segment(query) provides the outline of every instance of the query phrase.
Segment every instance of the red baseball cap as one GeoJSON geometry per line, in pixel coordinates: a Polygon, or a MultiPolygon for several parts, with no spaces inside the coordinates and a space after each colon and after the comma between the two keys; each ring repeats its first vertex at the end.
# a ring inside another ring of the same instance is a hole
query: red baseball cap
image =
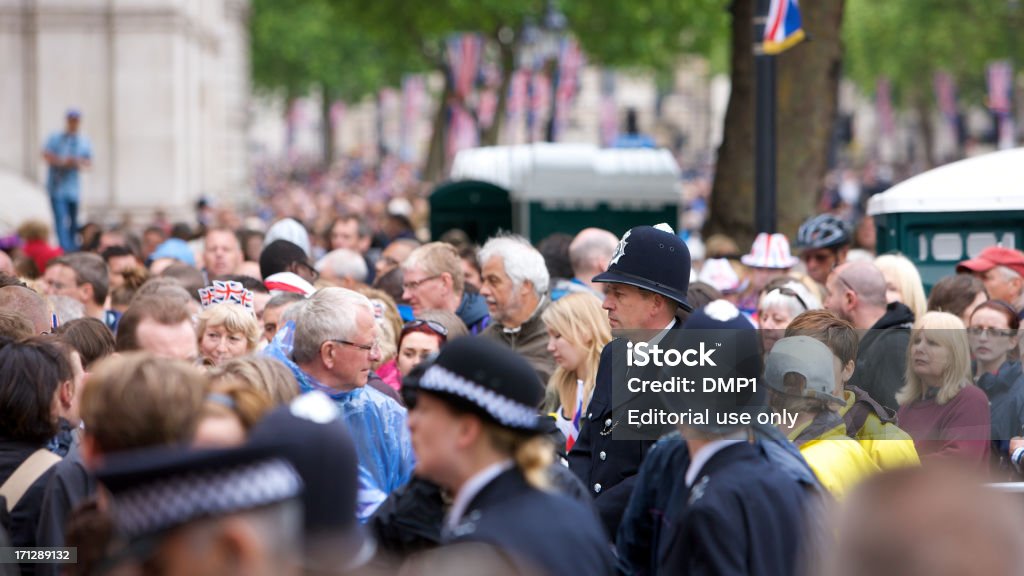
{"type": "Polygon", "coordinates": [[[997,266],[1005,266],[1024,276],[1024,252],[1009,248],[993,246],[984,249],[977,257],[960,262],[957,266],[957,272],[985,272],[997,266]]]}

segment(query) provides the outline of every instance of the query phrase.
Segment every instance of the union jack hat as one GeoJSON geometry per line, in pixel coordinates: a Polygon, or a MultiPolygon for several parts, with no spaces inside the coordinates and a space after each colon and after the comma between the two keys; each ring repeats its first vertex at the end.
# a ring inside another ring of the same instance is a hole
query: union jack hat
{"type": "Polygon", "coordinates": [[[198,290],[203,308],[222,303],[232,303],[240,305],[250,311],[254,311],[254,299],[252,291],[245,288],[240,282],[234,281],[226,281],[214,280],[212,285],[198,290]]]}
{"type": "Polygon", "coordinates": [[[790,246],[787,237],[780,233],[769,234],[760,232],[756,238],[751,249],[751,253],[741,257],[741,262],[747,266],[757,268],[780,269],[787,269],[793,267],[799,260],[791,255],[790,246]]]}

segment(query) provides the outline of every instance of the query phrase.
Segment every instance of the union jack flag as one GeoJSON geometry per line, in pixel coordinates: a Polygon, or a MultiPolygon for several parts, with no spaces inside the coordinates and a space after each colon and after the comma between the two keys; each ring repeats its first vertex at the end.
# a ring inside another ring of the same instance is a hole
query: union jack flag
{"type": "Polygon", "coordinates": [[[891,86],[889,80],[883,77],[877,81],[876,90],[876,110],[881,134],[885,136],[889,136],[893,134],[895,126],[894,116],[891,99],[891,86]]]}
{"type": "Polygon", "coordinates": [[[781,53],[805,39],[805,33],[802,28],[802,20],[797,0],[772,0],[767,16],[762,45],[762,49],[765,54],[773,55],[781,53]]]}
{"type": "Polygon", "coordinates": [[[602,146],[610,146],[618,136],[618,114],[615,96],[616,88],[615,73],[610,70],[602,70],[599,109],[599,123],[602,146]]]}
{"type": "Polygon", "coordinates": [[[577,42],[570,38],[563,41],[562,48],[560,52],[560,64],[558,74],[558,83],[556,95],[555,128],[555,141],[568,120],[570,105],[578,92],[579,80],[579,75],[585,64],[584,56],[577,42]]]}
{"type": "Polygon", "coordinates": [[[990,63],[987,71],[988,89],[988,107],[994,112],[1001,115],[1011,114],[1012,107],[1013,73],[1012,65],[1008,60],[990,63]]]}
{"type": "Polygon", "coordinates": [[[472,94],[479,73],[482,60],[483,39],[478,34],[452,34],[447,41],[447,54],[451,84],[453,88],[454,100],[449,106],[449,130],[447,146],[449,161],[458,150],[476,145],[476,127],[472,117],[466,109],[467,102],[472,94]]]}

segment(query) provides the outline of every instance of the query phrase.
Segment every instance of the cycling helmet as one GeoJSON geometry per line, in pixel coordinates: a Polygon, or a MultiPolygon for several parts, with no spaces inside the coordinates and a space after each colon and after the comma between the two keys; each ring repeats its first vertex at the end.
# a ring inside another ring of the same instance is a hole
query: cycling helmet
{"type": "Polygon", "coordinates": [[[836,248],[850,243],[852,238],[847,224],[841,220],[830,214],[820,214],[809,219],[802,224],[797,232],[796,245],[802,249],[836,248]]]}

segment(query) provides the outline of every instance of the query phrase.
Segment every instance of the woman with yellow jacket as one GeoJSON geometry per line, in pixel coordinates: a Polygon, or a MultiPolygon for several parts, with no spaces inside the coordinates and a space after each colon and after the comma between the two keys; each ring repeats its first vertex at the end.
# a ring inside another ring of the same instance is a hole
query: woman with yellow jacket
{"type": "Polygon", "coordinates": [[[853,325],[827,310],[814,310],[799,315],[787,328],[785,336],[805,335],[824,343],[832,351],[836,383],[835,395],[843,398],[846,402],[838,410],[846,425],[848,436],[857,440],[878,466],[884,470],[920,464],[913,440],[908,434],[897,426],[895,414],[883,407],[862,390],[847,384],[853,375],[859,344],[859,337],[853,325]]]}
{"type": "Polygon", "coordinates": [[[808,336],[795,336],[778,340],[766,358],[764,379],[770,391],[771,408],[785,416],[780,428],[797,447],[822,484],[838,499],[842,498],[851,488],[865,478],[880,470],[874,461],[859,443],[848,436],[845,424],[837,409],[845,405],[844,400],[834,394],[836,387],[832,353],[824,344],[808,336]]]}

